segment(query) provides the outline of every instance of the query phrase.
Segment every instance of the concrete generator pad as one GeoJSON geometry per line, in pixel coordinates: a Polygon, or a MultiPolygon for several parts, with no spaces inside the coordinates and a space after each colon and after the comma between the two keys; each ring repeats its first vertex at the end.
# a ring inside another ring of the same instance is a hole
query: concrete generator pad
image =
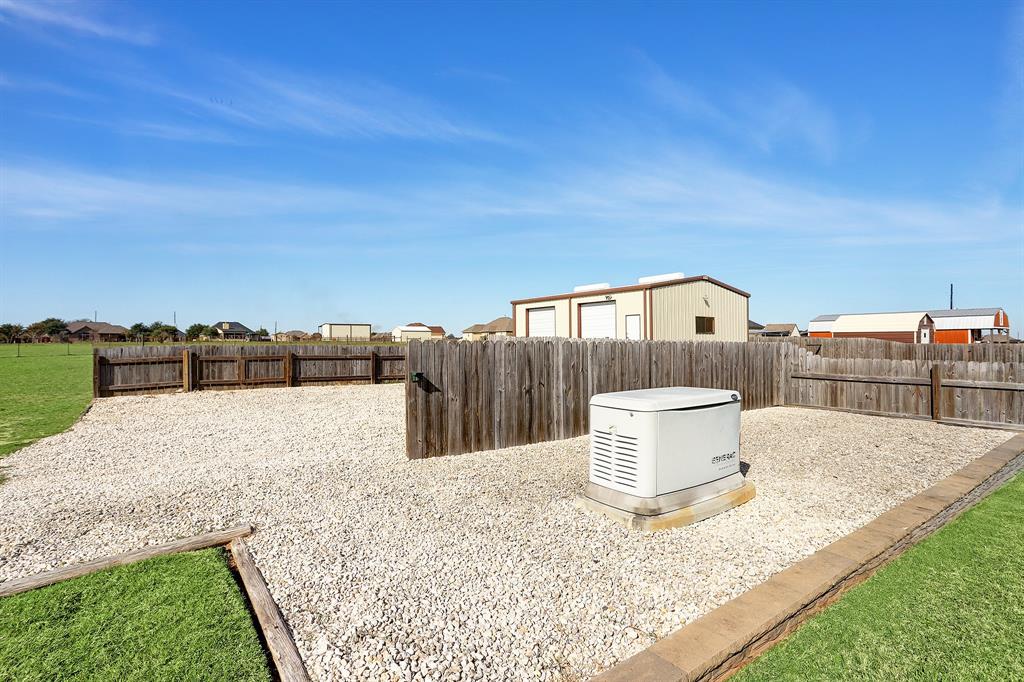
{"type": "Polygon", "coordinates": [[[646,515],[624,511],[582,494],[578,499],[580,505],[587,510],[601,514],[626,528],[644,531],[654,531],[675,528],[699,522],[747,502],[755,497],[756,491],[752,483],[745,481],[741,487],[705,500],[675,510],[653,515],[646,515]]]}

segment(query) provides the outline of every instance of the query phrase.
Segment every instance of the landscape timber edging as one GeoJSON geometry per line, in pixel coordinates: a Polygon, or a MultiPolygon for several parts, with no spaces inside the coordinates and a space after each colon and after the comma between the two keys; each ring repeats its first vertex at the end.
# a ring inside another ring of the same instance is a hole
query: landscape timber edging
{"type": "Polygon", "coordinates": [[[1024,468],[1024,434],[1016,435],[964,467],[858,529],[658,641],[637,654],[594,677],[595,682],[700,682],[727,678],[860,583],[896,557],[961,514],[1024,468]]]}
{"type": "Polygon", "coordinates": [[[253,528],[248,524],[242,524],[221,530],[181,539],[158,545],[152,545],[128,552],[78,563],[23,577],[0,582],[0,598],[43,587],[117,566],[122,566],[160,556],[226,545],[234,539],[251,534],[253,528]]]}
{"type": "Polygon", "coordinates": [[[0,582],[0,599],[119,566],[123,566],[157,557],[223,546],[230,555],[229,567],[240,577],[240,587],[255,617],[261,639],[267,650],[276,673],[275,679],[285,682],[309,682],[309,677],[288,626],[273,598],[262,575],[244,542],[244,537],[252,534],[253,528],[248,523],[141,549],[75,564],[23,577],[0,582]]]}

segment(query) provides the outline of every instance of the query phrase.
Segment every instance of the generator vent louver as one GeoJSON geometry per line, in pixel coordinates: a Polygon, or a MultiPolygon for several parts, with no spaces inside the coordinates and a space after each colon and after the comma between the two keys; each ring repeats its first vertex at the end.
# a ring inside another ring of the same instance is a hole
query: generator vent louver
{"type": "Polygon", "coordinates": [[[591,475],[596,479],[632,488],[636,488],[638,468],[638,437],[623,435],[615,432],[593,429],[592,437],[591,475]]]}

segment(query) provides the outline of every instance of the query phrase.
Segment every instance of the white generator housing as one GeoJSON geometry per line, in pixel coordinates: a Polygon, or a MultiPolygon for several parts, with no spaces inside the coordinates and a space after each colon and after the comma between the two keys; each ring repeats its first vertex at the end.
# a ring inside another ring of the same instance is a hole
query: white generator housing
{"type": "Polygon", "coordinates": [[[649,517],[663,515],[722,496],[747,485],[740,471],[740,426],[741,396],[737,391],[684,387],[672,387],[601,394],[593,396],[590,403],[591,448],[589,466],[589,481],[585,497],[623,512],[649,517]]]}

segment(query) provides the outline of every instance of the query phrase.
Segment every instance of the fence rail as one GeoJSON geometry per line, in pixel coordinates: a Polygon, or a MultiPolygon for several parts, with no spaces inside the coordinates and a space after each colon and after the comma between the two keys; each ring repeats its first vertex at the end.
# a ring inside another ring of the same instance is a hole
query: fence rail
{"type": "Polygon", "coordinates": [[[397,346],[312,345],[297,344],[250,347],[206,345],[98,348],[94,350],[93,394],[98,397],[138,393],[283,386],[322,385],[326,383],[398,381],[405,378],[405,348],[397,346]]]}

